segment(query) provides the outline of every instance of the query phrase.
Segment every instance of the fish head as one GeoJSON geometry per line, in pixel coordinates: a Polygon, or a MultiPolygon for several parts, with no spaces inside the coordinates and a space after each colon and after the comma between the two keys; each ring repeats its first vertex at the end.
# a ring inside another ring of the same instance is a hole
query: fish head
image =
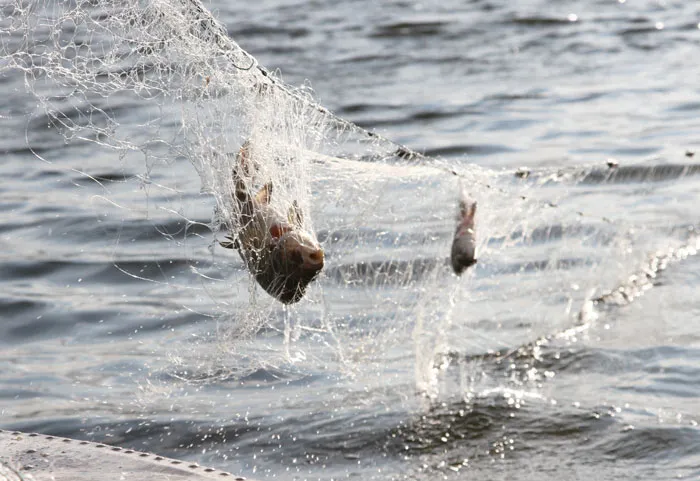
{"type": "Polygon", "coordinates": [[[301,229],[295,228],[289,228],[278,237],[273,253],[275,264],[280,267],[283,272],[301,272],[314,275],[324,267],[324,251],[317,241],[310,235],[301,229]]]}
{"type": "Polygon", "coordinates": [[[309,283],[313,281],[322,269],[324,265],[324,251],[315,239],[303,230],[282,224],[276,226],[273,224],[270,230],[273,239],[261,260],[256,273],[256,280],[267,292],[281,302],[288,304],[298,302],[302,298],[309,283]],[[281,234],[276,239],[275,234],[281,234]]]}

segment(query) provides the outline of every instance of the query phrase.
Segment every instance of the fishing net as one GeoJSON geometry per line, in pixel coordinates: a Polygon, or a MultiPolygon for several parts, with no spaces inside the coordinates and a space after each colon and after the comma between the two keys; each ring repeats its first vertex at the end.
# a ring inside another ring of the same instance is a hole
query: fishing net
{"type": "MultiPolygon", "coordinates": [[[[196,345],[198,369],[181,349],[171,359],[175,366],[190,365],[189,374],[176,371],[185,380],[229,375],[243,365],[317,363],[349,374],[374,367],[380,372],[401,371],[406,355],[416,356],[414,376],[419,389],[433,397],[439,392],[439,374],[454,353],[499,351],[547,332],[590,321],[590,303],[622,279],[604,274],[612,266],[626,265],[625,273],[646,262],[646,253],[658,247],[647,242],[645,232],[666,226],[640,226],[629,218],[624,200],[603,213],[586,208],[598,193],[590,187],[593,177],[614,175],[608,167],[531,171],[498,171],[428,158],[335,116],[315,102],[309,86],[291,87],[261,65],[228,36],[225,29],[198,0],[48,1],[4,1],[0,7],[0,75],[24,74],[30,120],[25,139],[39,159],[56,163],[50,148],[33,142],[31,127],[43,124],[59,132],[62,138],[120,164],[145,191],[149,208],[106,188],[104,198],[124,217],[177,218],[184,227],[180,232],[164,232],[156,242],[167,243],[186,267],[177,277],[141,271],[129,262],[128,239],[115,234],[114,264],[125,274],[163,287],[186,309],[217,323],[209,332],[221,349],[205,350],[196,345]],[[271,206],[284,213],[295,201],[304,213],[303,229],[317,237],[326,252],[326,267],[299,304],[285,307],[258,288],[235,251],[220,248],[218,241],[240,229],[240,204],[234,201],[239,148],[248,141],[255,169],[247,180],[257,188],[272,182],[271,206]],[[459,278],[451,273],[448,260],[461,188],[477,200],[478,265],[459,278]],[[492,319],[501,324],[527,324],[521,339],[501,339],[492,319]],[[552,288],[542,292],[543,277],[552,288]]],[[[65,166],[97,180],[88,167],[65,166]]]]}

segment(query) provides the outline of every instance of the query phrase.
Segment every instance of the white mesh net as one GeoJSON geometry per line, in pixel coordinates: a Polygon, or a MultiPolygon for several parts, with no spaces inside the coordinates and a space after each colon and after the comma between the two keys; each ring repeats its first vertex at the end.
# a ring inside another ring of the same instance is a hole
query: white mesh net
{"type": "MultiPolygon", "coordinates": [[[[290,88],[237,45],[198,0],[49,1],[2,2],[0,21],[0,72],[23,72],[27,89],[38,104],[31,117],[56,128],[66,140],[101,146],[122,163],[146,166],[138,180],[162,215],[180,218],[196,236],[163,234],[184,253],[189,274],[177,279],[142,272],[129,266],[116,248],[115,264],[129,275],[160,284],[174,293],[196,290],[198,302],[182,300],[181,307],[223,321],[215,334],[223,350],[196,354],[201,370],[215,372],[223,366],[232,373],[238,364],[285,363],[307,360],[336,363],[350,373],[374,363],[385,372],[408,353],[414,354],[418,387],[432,396],[438,392],[438,374],[450,351],[495,351],[528,339],[500,340],[497,331],[479,335],[470,325],[492,317],[515,323],[525,320],[539,326],[528,334],[552,331],[580,321],[579,312],[598,291],[613,287],[618,280],[599,275],[612,264],[641,265],[652,244],[627,256],[629,244],[644,244],[644,233],[630,231],[624,203],[604,213],[589,213],[585,207],[595,193],[585,187],[591,168],[515,175],[468,166],[456,167],[418,154],[334,116],[314,102],[309,88],[290,88]],[[246,140],[253,146],[257,186],[273,182],[272,206],[283,212],[295,201],[304,213],[303,229],[317,235],[326,253],[326,267],[300,304],[286,309],[257,288],[235,253],[217,246],[225,232],[239,230],[240,204],[233,201],[237,151],[246,140]],[[479,267],[457,279],[447,264],[460,183],[479,201],[478,232],[479,267]],[[199,183],[211,217],[190,215],[183,206],[199,183]],[[200,179],[184,186],[168,174],[185,160],[194,167],[200,179]],[[282,331],[283,346],[270,340],[259,357],[244,341],[282,331]],[[204,246],[211,250],[209,265],[192,261],[204,246]],[[552,290],[541,291],[541,278],[548,277],[552,290]]],[[[105,192],[108,202],[140,216],[137,207],[124,207],[116,193],[105,192]]],[[[39,158],[50,161],[50,155],[30,142],[39,158]]],[[[181,352],[172,361],[191,365],[181,352]]]]}

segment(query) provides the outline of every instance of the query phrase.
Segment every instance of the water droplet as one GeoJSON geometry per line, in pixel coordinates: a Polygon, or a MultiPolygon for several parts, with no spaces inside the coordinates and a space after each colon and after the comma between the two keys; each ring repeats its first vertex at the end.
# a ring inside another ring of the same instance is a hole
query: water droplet
{"type": "Polygon", "coordinates": [[[578,20],[578,16],[576,14],[572,13],[570,13],[567,18],[571,22],[576,22],[578,20]]]}

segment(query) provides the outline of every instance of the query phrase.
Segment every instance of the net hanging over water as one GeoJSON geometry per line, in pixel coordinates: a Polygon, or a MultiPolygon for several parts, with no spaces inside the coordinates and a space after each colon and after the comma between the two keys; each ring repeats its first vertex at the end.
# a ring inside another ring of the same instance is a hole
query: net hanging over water
{"type": "MultiPolygon", "coordinates": [[[[418,389],[434,397],[439,390],[439,374],[453,352],[492,351],[510,347],[523,340],[500,339],[497,334],[478,334],[472,326],[480,320],[498,318],[515,324],[526,319],[544,333],[588,321],[589,304],[621,279],[602,275],[611,265],[626,273],[645,265],[647,253],[659,247],[646,230],[630,219],[622,203],[601,214],[585,208],[596,192],[590,186],[596,175],[609,179],[613,170],[585,168],[513,173],[431,159],[337,117],[315,102],[309,87],[292,88],[263,67],[228,36],[225,29],[198,0],[59,2],[49,0],[0,4],[0,72],[22,71],[28,91],[39,106],[32,112],[69,141],[97,144],[124,162],[138,159],[145,168],[139,180],[154,191],[165,192],[164,209],[181,217],[180,192],[199,188],[212,201],[209,220],[184,219],[191,225],[205,225],[214,235],[179,239],[186,253],[193,242],[206,243],[212,254],[206,267],[192,262],[190,280],[164,282],[174,289],[200,290],[205,306],[185,306],[222,321],[219,335],[235,355],[210,361],[233,367],[238,355],[236,343],[281,330],[284,342],[275,358],[265,353],[267,363],[334,362],[351,373],[372,364],[385,371],[411,347],[418,389]],[[218,247],[227,233],[240,233],[242,204],[236,201],[236,173],[240,168],[239,149],[248,143],[253,170],[245,176],[253,191],[271,183],[270,207],[285,214],[294,204],[303,214],[300,227],[318,239],[326,254],[325,267],[299,304],[286,308],[259,290],[235,252],[218,247]],[[479,264],[461,277],[453,276],[448,261],[459,191],[464,188],[480,203],[477,218],[479,264]],[[200,177],[187,186],[172,183],[167,171],[185,159],[200,177]],[[540,281],[547,276],[551,288],[543,293],[540,281]]],[[[160,282],[123,267],[125,274],[160,282]]],[[[37,148],[36,156],[46,161],[47,155],[37,148]]]]}

